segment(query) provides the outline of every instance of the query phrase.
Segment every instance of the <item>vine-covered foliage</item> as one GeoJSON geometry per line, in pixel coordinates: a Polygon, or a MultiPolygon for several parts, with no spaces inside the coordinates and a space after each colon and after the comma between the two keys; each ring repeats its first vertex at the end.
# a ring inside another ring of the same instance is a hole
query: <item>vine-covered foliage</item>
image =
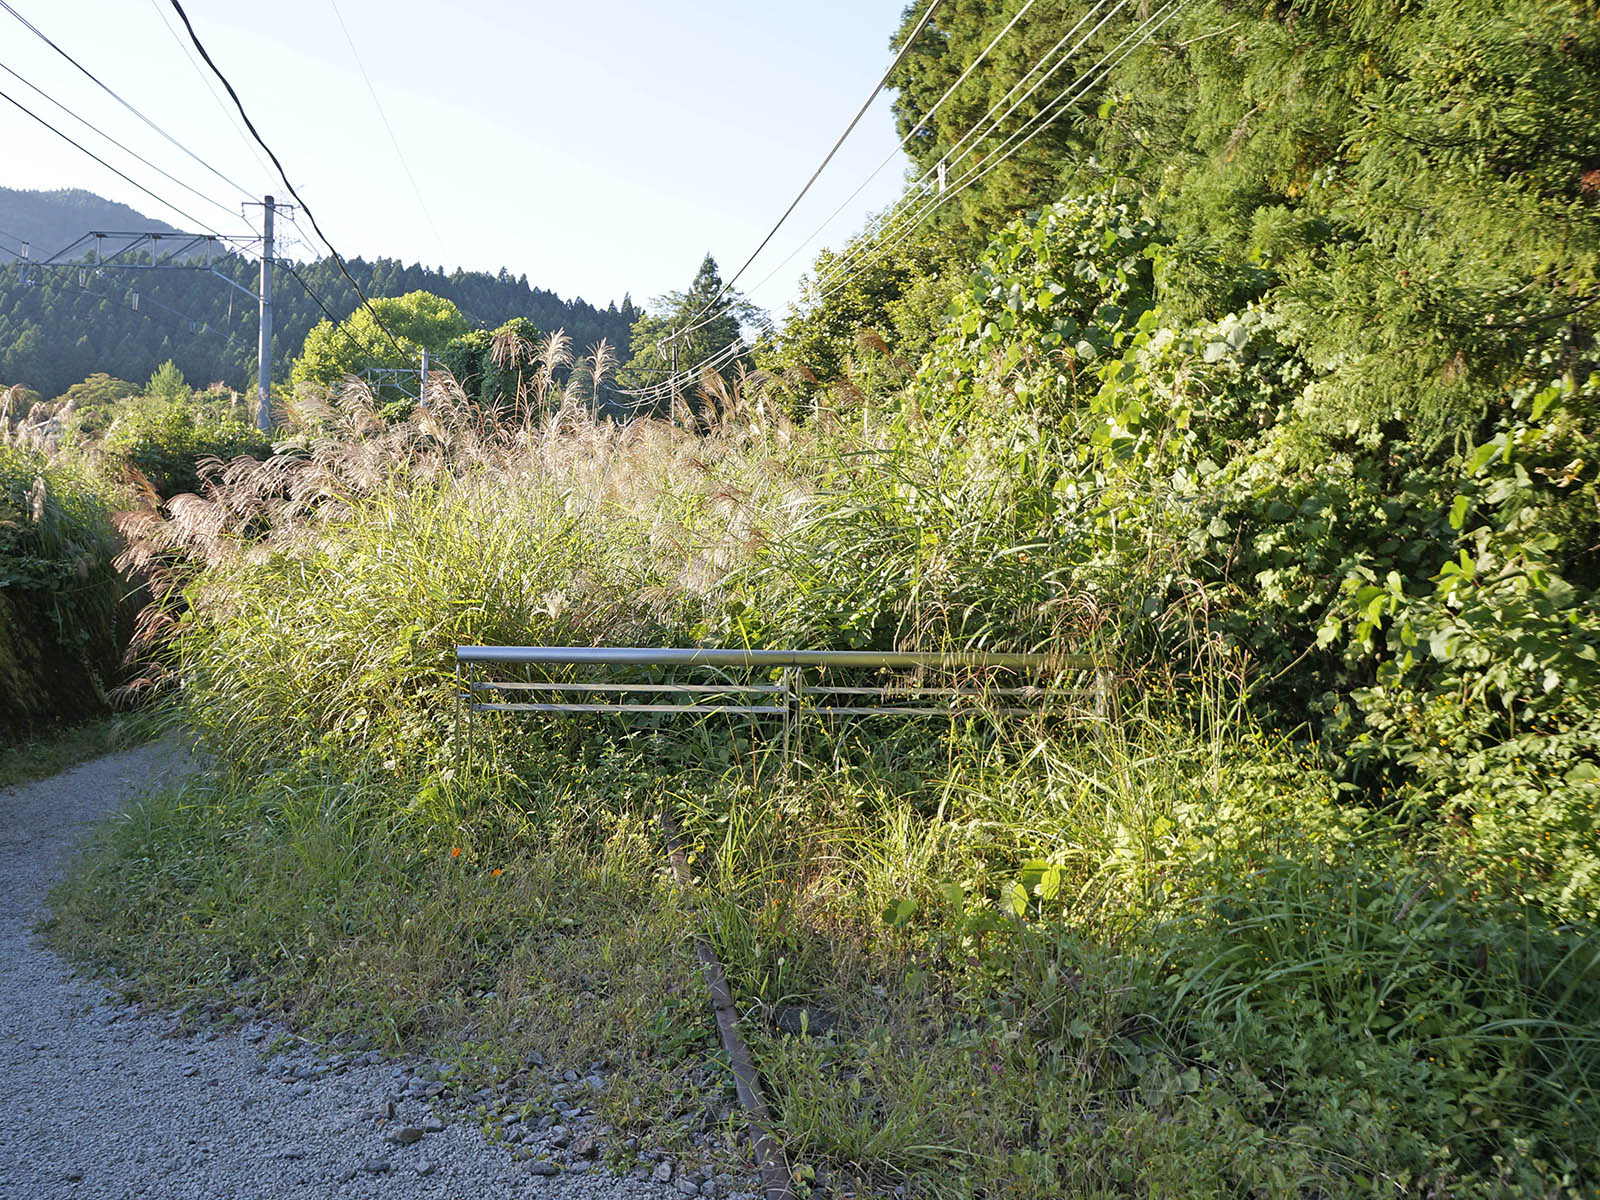
{"type": "MultiPolygon", "coordinates": [[[[999,233],[905,397],[894,454],[903,465],[872,512],[931,547],[963,518],[988,550],[984,586],[950,592],[938,637],[1024,643],[1056,635],[1048,613],[1093,610],[1129,660],[1190,661],[1213,637],[1241,665],[1259,716],[1316,737],[1343,777],[1369,795],[1399,794],[1503,849],[1482,867],[1568,915],[1600,916],[1594,789],[1600,762],[1588,733],[1600,717],[1600,624],[1593,615],[1600,511],[1588,448],[1600,438],[1600,376],[1523,385],[1501,398],[1493,436],[1450,443],[1329,438],[1322,400],[1336,372],[1311,360],[1290,319],[1261,302],[1201,323],[1178,323],[1164,304],[1175,236],[1117,201],[1091,198],[1054,204],[999,233]],[[1002,562],[1013,583],[993,586],[1002,562]]],[[[879,604],[869,618],[876,637],[905,639],[910,611],[879,604]]],[[[899,557],[907,595],[930,565],[927,554],[899,557]]],[[[861,578],[840,554],[838,604],[854,612],[848,581],[861,578]]],[[[844,630],[864,619],[843,614],[832,621],[844,630]]]]}

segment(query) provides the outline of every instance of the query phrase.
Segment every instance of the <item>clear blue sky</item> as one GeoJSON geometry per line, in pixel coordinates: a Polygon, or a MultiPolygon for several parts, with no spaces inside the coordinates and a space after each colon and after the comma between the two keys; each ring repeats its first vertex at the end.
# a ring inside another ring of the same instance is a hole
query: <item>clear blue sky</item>
{"type": "MultiPolygon", "coordinates": [[[[185,10],[340,253],[527,274],[531,283],[602,304],[630,290],[637,302],[687,284],[708,249],[729,274],[747,258],[845,126],[886,66],[904,0],[697,0],[680,4],[639,0],[483,0],[450,7],[414,0],[185,0],[185,10]],[[418,202],[338,23],[335,1],[419,185],[418,202]]],[[[167,0],[9,0],[14,7],[114,89],[219,170],[253,192],[288,197],[173,33],[178,24],[167,0]]],[[[240,194],[152,132],[0,9],[0,61],[231,213],[196,198],[108,146],[2,72],[3,89],[155,191],[223,232],[241,231],[240,194]]],[[[183,228],[189,223],[0,103],[0,185],[18,188],[84,187],[183,228]]],[[[896,147],[892,118],[882,96],[808,199],[739,286],[760,282],[896,147]]],[[[781,314],[817,245],[839,243],[899,193],[906,164],[897,157],[827,231],[751,297],[781,314]]]]}

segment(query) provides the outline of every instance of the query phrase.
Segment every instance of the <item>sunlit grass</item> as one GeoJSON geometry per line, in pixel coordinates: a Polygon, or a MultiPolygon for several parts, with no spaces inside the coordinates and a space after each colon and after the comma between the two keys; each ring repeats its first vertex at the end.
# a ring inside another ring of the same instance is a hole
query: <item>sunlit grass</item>
{"type": "Polygon", "coordinates": [[[726,1098],[714,1067],[691,939],[707,935],[722,957],[803,1184],[829,1190],[947,1196],[1580,1194],[1595,1166],[1600,964],[1586,933],[1465,883],[1411,823],[1350,803],[1308,747],[1255,730],[1243,716],[1236,664],[1199,634],[1181,691],[1161,666],[1116,661],[1111,616],[1067,587],[1072,549],[1028,541],[1013,502],[1030,493],[968,444],[953,467],[916,459],[883,427],[844,436],[758,418],[756,389],[728,394],[709,430],[652,422],[617,427],[568,411],[542,425],[497,430],[443,404],[395,427],[377,424],[360,396],[308,419],[303,446],[265,464],[229,464],[209,497],[130,521],[136,556],[167,574],[169,675],[218,773],[137,807],[110,829],[60,898],[55,935],[164,1002],[248,994],[317,1030],[455,1051],[485,1072],[514,1072],[523,1050],[616,1061],[627,1081],[609,1114],[628,1127],[708,1131],[726,1098]],[[617,724],[478,716],[458,726],[451,649],[457,643],[976,646],[1097,652],[1115,678],[1107,703],[1074,719],[927,723],[806,721],[785,760],[772,730],[736,722],[622,731],[617,724]],[[685,890],[667,872],[655,821],[666,808],[680,824],[694,880],[685,890]]]}

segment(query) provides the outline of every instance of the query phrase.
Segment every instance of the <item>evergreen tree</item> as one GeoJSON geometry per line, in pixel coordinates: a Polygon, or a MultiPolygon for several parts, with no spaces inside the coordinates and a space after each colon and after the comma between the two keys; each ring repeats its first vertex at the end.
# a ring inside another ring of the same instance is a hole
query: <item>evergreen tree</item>
{"type": "MultiPolygon", "coordinates": [[[[714,258],[708,252],[687,291],[674,291],[655,299],[652,312],[642,313],[634,320],[631,330],[632,355],[616,377],[620,388],[636,390],[650,388],[671,380],[675,363],[680,376],[702,363],[725,354],[732,346],[737,348],[731,357],[723,358],[716,366],[717,373],[730,380],[751,356],[742,330],[748,325],[763,331],[767,325],[766,314],[734,289],[726,289],[714,258]]],[[[680,391],[688,397],[699,389],[693,380],[681,382],[680,391]]],[[[666,402],[650,405],[651,411],[664,411],[666,402]]],[[[632,309],[631,297],[624,297],[624,313],[632,309]]]]}

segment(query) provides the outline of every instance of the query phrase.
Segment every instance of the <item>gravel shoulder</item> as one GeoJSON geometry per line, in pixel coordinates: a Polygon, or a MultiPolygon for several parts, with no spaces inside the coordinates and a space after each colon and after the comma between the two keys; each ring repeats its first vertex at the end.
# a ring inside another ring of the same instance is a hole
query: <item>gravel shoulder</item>
{"type": "Polygon", "coordinates": [[[322,1058],[308,1049],[273,1055],[266,1050],[287,1031],[242,1012],[240,1023],[185,1035],[172,1016],[123,1005],[100,983],[82,978],[33,936],[49,889],[90,824],[117,812],[128,800],[191,768],[181,750],[154,744],[95,760],[50,778],[0,792],[0,819],[8,835],[0,845],[0,952],[6,967],[0,997],[0,1066],[11,1103],[0,1127],[0,1189],[10,1199],[288,1200],[298,1198],[465,1200],[469,1197],[544,1196],[589,1200],[664,1200],[668,1197],[741,1195],[739,1181],[680,1175],[671,1162],[640,1154],[631,1173],[619,1177],[592,1159],[607,1139],[582,1103],[585,1088],[605,1086],[600,1077],[571,1082],[559,1110],[536,1120],[507,1122],[498,1144],[490,1144],[475,1120],[448,1118],[449,1092],[431,1079],[426,1062],[373,1062],[374,1056],[322,1058]]]}

